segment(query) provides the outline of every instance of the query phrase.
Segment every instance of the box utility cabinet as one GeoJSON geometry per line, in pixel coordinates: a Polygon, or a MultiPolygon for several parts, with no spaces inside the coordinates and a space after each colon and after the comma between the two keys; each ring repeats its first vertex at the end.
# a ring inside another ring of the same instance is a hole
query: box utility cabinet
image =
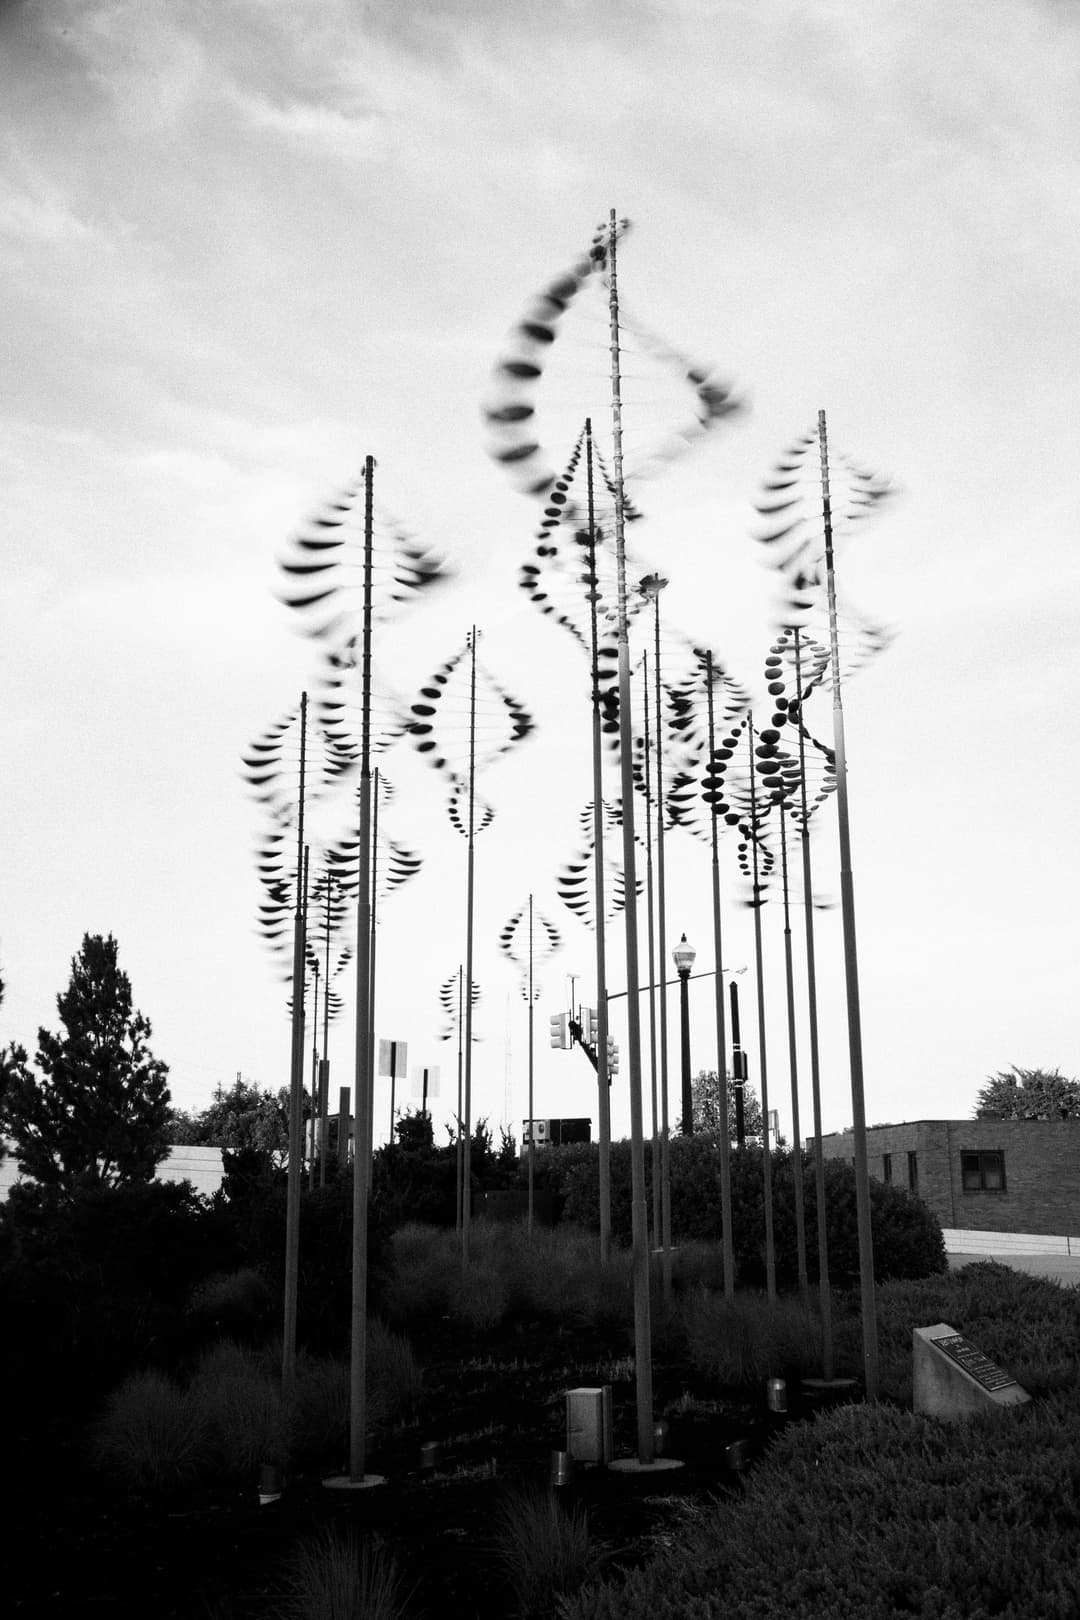
{"type": "Polygon", "coordinates": [[[576,1462],[607,1466],[613,1459],[613,1430],[611,1385],[596,1387],[580,1387],[566,1392],[567,1450],[576,1462]]]}

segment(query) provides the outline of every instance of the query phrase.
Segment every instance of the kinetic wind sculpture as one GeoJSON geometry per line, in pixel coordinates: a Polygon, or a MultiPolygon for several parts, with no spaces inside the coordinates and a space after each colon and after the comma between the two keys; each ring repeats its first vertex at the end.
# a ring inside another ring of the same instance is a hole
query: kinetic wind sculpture
{"type": "Polygon", "coordinates": [[[317,1084],[313,1090],[313,1117],[318,1119],[318,1149],[312,1153],[311,1170],[313,1174],[317,1155],[319,1186],[325,1186],[329,1113],[330,1064],[329,1059],[329,1025],[343,1010],[343,999],[332,985],[352,958],[354,948],[350,936],[355,903],[355,855],[350,853],[356,846],[348,845],[327,852],[325,868],[312,885],[307,949],[308,959],[314,970],[316,999],[315,1022],[317,1043],[319,970],[322,964],[323,1016],[322,1051],[317,1060],[317,1084]]]}
{"type": "MultiPolygon", "coordinates": [[[[824,604],[828,621],[840,853],[841,903],[843,924],[860,1268],[860,1287],[866,1399],[876,1401],[878,1390],[878,1349],[862,1053],[861,1025],[840,658],[840,639],[834,557],[834,530],[838,524],[861,517],[876,505],[889,486],[842,456],[830,455],[825,412],[818,411],[816,430],[794,442],[776,467],[757,510],[769,523],[757,538],[777,549],[776,562],[788,582],[789,602],[782,621],[790,627],[806,628],[806,615],[824,604]]],[[[870,651],[880,650],[881,632],[872,627],[863,634],[870,651]]]]}
{"type": "MultiPolygon", "coordinates": [[[[531,713],[477,662],[477,632],[474,625],[464,645],[434,673],[403,719],[416,748],[450,785],[449,818],[467,840],[465,981],[473,984],[475,844],[477,832],[491,823],[493,810],[483,806],[477,821],[476,774],[525,740],[536,727],[531,713]]],[[[464,1097],[461,1240],[463,1266],[468,1264],[471,1217],[471,1154],[472,998],[467,999],[464,1011],[464,1097]]]]}
{"type": "MultiPolygon", "coordinates": [[[[558,869],[555,878],[556,893],[567,908],[590,932],[596,928],[596,885],[590,879],[595,851],[595,828],[594,807],[591,800],[579,814],[582,842],[571,857],[558,869]]],[[[622,864],[605,851],[603,895],[605,903],[604,921],[610,923],[626,906],[625,876],[622,864]]],[[[604,800],[600,811],[604,827],[612,829],[621,827],[621,809],[618,801],[604,800]]],[[[638,878],[635,886],[638,896],[644,891],[644,882],[638,878]]]]}
{"type": "Polygon", "coordinates": [[[529,1124],[527,1225],[531,1234],[533,1227],[535,1141],[533,1128],[534,1110],[534,1014],[536,995],[535,968],[561,949],[562,939],[557,928],[546,917],[535,912],[534,897],[530,894],[526,903],[508,919],[499,936],[499,949],[522,973],[522,993],[528,1003],[528,1115],[529,1124]]]}
{"type": "MultiPolygon", "coordinates": [[[[539,409],[545,403],[544,381],[550,381],[552,350],[573,305],[583,317],[584,339],[575,349],[581,374],[564,385],[569,410],[576,395],[578,422],[588,409],[589,399],[603,386],[600,359],[608,356],[610,297],[615,246],[630,227],[625,219],[612,230],[610,222],[598,227],[587,251],[531,300],[522,319],[516,324],[495,367],[493,393],[484,410],[492,455],[524,493],[544,496],[556,483],[550,453],[540,439],[539,409]]],[[[624,353],[635,353],[635,364],[624,369],[644,382],[641,399],[620,389],[621,401],[632,406],[645,429],[639,446],[627,456],[626,480],[647,478],[706,435],[718,422],[740,408],[730,386],[709,367],[699,365],[628,316],[623,301],[619,309],[618,341],[624,353]],[[646,379],[652,370],[678,379],[677,421],[671,422],[671,401],[665,399],[663,425],[656,425],[657,395],[646,379]]],[[[554,402],[548,401],[548,415],[555,415],[554,402]]]]}

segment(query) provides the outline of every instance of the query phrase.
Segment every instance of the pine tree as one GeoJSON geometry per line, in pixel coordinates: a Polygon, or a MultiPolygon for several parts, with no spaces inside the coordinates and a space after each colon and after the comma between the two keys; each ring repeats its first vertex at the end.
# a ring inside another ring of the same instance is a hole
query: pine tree
{"type": "Polygon", "coordinates": [[[20,1170],[46,1188],[68,1198],[80,1187],[149,1181],[167,1150],[165,1127],[168,1114],[167,1066],[153,1057],[149,1049],[151,1024],[139,1011],[133,1011],[130,981],[117,963],[117,945],[113,936],[85,935],[78,955],[73,959],[70,985],[57,999],[63,1034],[39,1029],[36,1062],[39,1078],[23,1063],[9,1072],[3,1106],[3,1125],[12,1140],[20,1170]]]}

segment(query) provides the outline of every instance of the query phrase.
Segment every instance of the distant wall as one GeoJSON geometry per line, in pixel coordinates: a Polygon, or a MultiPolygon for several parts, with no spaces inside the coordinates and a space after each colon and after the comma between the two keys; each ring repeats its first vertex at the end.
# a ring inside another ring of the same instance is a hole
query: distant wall
{"type": "MultiPolygon", "coordinates": [[[[918,1194],[946,1228],[973,1231],[1054,1235],[1075,1233],[1080,1222],[1080,1120],[1019,1120],[981,1119],[954,1121],[921,1121],[867,1128],[868,1172],[878,1180],[884,1180],[884,1155],[892,1155],[892,1184],[907,1188],[907,1153],[916,1153],[918,1194]],[[1004,1156],[1005,1188],[964,1190],[960,1155],[966,1151],[996,1151],[1004,1156]]],[[[849,1130],[822,1138],[823,1156],[853,1161],[853,1135],[849,1130]]]]}
{"type": "MultiPolygon", "coordinates": [[[[199,1194],[208,1196],[220,1188],[223,1177],[222,1153],[218,1147],[194,1146],[170,1146],[166,1157],[156,1167],[155,1180],[175,1182],[189,1180],[199,1194]]],[[[10,1188],[15,1182],[22,1180],[8,1143],[9,1153],[0,1163],[0,1201],[6,1199],[10,1188]]]]}

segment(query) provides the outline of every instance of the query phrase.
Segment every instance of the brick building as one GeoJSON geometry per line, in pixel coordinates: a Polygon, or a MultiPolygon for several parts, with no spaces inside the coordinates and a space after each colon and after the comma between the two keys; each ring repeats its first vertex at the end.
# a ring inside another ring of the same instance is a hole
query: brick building
{"type": "MultiPolygon", "coordinates": [[[[917,1194],[937,1216],[943,1228],[987,1232],[1063,1235],[1080,1234],[1080,1120],[1010,1120],[983,1118],[972,1120],[927,1120],[871,1127],[866,1130],[869,1174],[917,1194]]],[[[854,1150],[851,1130],[823,1137],[823,1156],[853,1161],[854,1150]]]]}

